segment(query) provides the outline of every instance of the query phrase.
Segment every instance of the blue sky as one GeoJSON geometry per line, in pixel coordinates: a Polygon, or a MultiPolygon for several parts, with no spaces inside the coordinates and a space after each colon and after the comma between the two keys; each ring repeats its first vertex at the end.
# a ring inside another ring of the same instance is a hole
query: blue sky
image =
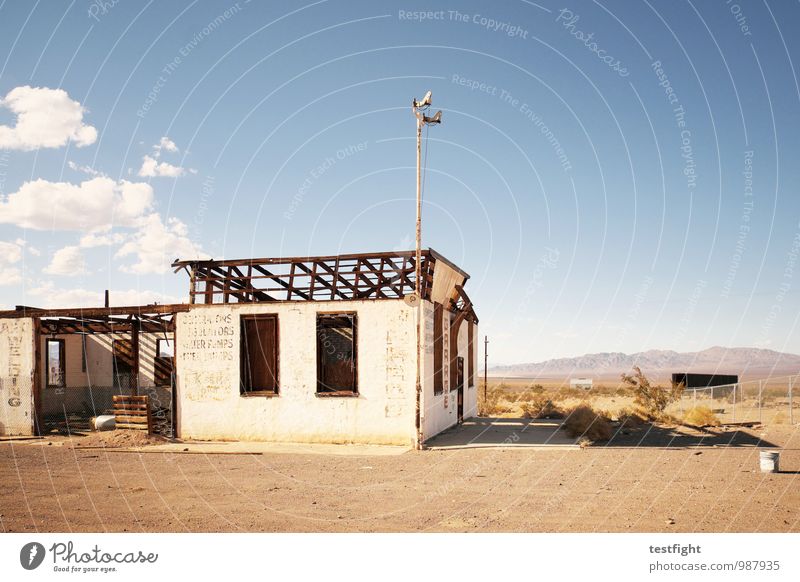
{"type": "Polygon", "coordinates": [[[0,305],[99,305],[107,287],[114,302],[181,300],[189,286],[184,274],[173,274],[167,264],[193,254],[232,258],[411,249],[414,235],[414,122],[409,102],[432,89],[434,110],[443,110],[443,124],[427,131],[423,245],[435,248],[473,275],[468,285],[495,363],[524,362],[599,351],[694,350],[714,345],[763,347],[800,353],[798,294],[800,287],[800,199],[797,192],[800,97],[796,70],[800,5],[774,2],[413,2],[91,2],[5,2],[0,7],[0,305]]]}

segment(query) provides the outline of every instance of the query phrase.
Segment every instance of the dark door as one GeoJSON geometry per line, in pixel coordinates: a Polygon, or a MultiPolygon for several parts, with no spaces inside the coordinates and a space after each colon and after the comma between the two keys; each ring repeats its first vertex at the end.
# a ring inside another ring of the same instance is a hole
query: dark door
{"type": "Polygon", "coordinates": [[[457,357],[457,412],[458,422],[462,424],[464,417],[464,357],[457,357]]]}

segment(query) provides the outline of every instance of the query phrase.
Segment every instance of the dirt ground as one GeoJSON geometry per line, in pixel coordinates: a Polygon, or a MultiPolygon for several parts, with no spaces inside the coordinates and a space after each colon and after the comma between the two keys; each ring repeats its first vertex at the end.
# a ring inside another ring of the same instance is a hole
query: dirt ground
{"type": "Polygon", "coordinates": [[[7,532],[184,531],[350,532],[397,531],[612,532],[800,532],[800,430],[786,425],[751,431],[717,431],[687,435],[664,428],[645,428],[619,436],[609,443],[580,450],[551,450],[539,448],[470,448],[451,450],[410,451],[399,455],[355,455],[268,453],[250,455],[112,452],[97,448],[78,449],[56,438],[49,441],[8,441],[0,443],[0,529],[7,532]],[[758,450],[767,444],[783,447],[780,474],[758,473],[758,450]]]}

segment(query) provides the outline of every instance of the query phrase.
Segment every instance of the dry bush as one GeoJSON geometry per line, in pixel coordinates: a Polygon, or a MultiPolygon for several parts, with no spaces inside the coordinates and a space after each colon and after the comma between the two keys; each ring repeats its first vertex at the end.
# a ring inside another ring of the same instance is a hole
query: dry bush
{"type": "Polygon", "coordinates": [[[505,399],[507,386],[502,383],[496,386],[490,386],[486,392],[483,388],[479,391],[478,400],[478,404],[479,416],[486,417],[496,416],[510,411],[510,407],[508,403],[505,399]]]}
{"type": "Polygon", "coordinates": [[[697,427],[714,426],[720,426],[720,421],[710,408],[704,405],[700,405],[692,408],[685,413],[683,417],[683,423],[689,425],[697,427]]]}
{"type": "Polygon", "coordinates": [[[520,407],[522,412],[523,417],[534,419],[545,419],[564,418],[564,411],[549,398],[543,395],[534,395],[534,397],[522,403],[520,407]]]}
{"type": "Polygon", "coordinates": [[[642,414],[638,409],[625,407],[617,412],[617,419],[622,427],[633,427],[640,426],[647,423],[646,415],[642,414]]]}
{"type": "Polygon", "coordinates": [[[593,441],[604,441],[610,439],[613,433],[611,425],[608,418],[602,413],[595,410],[590,406],[581,404],[568,413],[563,425],[568,435],[573,438],[581,437],[593,441]]]}
{"type": "Polygon", "coordinates": [[[631,375],[622,374],[621,381],[632,390],[635,403],[650,420],[664,421],[666,415],[665,410],[669,404],[678,400],[683,392],[683,384],[672,384],[669,388],[658,385],[654,386],[642,372],[640,368],[635,366],[631,375]]]}
{"type": "Polygon", "coordinates": [[[782,411],[777,411],[779,412],[775,413],[769,423],[772,424],[789,424],[789,418],[786,412],[782,411]]]}

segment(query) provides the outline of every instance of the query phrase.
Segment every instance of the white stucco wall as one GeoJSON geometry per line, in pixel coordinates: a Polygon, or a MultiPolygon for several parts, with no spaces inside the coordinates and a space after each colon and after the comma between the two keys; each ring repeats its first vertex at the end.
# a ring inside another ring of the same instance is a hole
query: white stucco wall
{"type": "Polygon", "coordinates": [[[415,310],[400,300],[290,302],[267,304],[197,305],[187,313],[177,313],[176,344],[180,437],[201,440],[254,440],[302,442],[413,444],[415,436],[415,357],[416,345],[415,310]],[[316,314],[328,312],[357,312],[357,337],[358,397],[317,397],[316,314]],[[279,396],[240,396],[240,315],[261,313],[278,315],[279,351],[279,396]]]}
{"type": "MultiPolygon", "coordinates": [[[[433,303],[426,300],[423,304],[424,327],[423,342],[423,396],[422,400],[423,418],[423,440],[426,440],[457,423],[457,392],[455,386],[450,387],[450,366],[451,352],[449,328],[452,314],[443,309],[443,394],[435,395],[433,378],[434,370],[434,339],[433,303]]],[[[457,355],[464,358],[464,419],[477,416],[477,390],[474,384],[470,386],[469,379],[468,326],[473,324],[464,320],[459,327],[457,355]]],[[[478,326],[474,325],[473,329],[475,350],[473,361],[475,373],[473,380],[477,383],[477,350],[478,326]]]]}
{"type": "Polygon", "coordinates": [[[0,436],[33,435],[33,391],[34,357],[33,322],[29,317],[20,319],[0,319],[0,436]]]}

